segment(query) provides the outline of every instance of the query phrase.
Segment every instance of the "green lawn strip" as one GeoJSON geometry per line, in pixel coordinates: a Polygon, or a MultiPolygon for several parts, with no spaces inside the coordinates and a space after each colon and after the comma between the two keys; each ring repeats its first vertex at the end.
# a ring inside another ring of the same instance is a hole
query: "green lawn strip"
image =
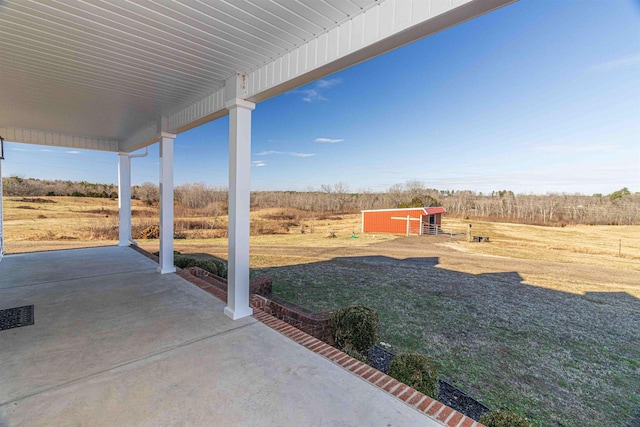
{"type": "Polygon", "coordinates": [[[258,270],[274,277],[274,294],[313,311],[330,310],[356,304],[368,306],[377,310],[380,318],[380,340],[391,343],[400,351],[417,351],[426,355],[439,365],[442,376],[491,407],[512,409],[527,416],[537,425],[580,426],[625,425],[638,406],[638,347],[640,328],[634,329],[635,305],[595,304],[578,295],[566,294],[523,285],[511,274],[475,276],[401,262],[397,264],[338,259],[329,261],[258,270]]]}

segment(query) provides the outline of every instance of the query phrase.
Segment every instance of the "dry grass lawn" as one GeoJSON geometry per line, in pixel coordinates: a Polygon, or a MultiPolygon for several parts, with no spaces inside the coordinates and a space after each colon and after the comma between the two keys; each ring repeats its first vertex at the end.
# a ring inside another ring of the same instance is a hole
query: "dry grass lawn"
{"type": "MultiPolygon", "coordinates": [[[[252,212],[251,262],[252,274],[268,274],[274,277],[276,294],[309,309],[321,311],[356,303],[371,306],[380,312],[382,340],[393,344],[395,351],[417,350],[438,362],[442,376],[469,392],[491,407],[509,407],[528,416],[539,426],[626,426],[640,405],[640,226],[581,226],[558,228],[472,221],[472,235],[490,236],[490,243],[467,242],[465,237],[372,235],[360,233],[360,215],[317,215],[286,209],[271,209],[252,212]]],[[[7,253],[115,244],[117,236],[117,200],[46,197],[56,203],[5,198],[5,232],[7,253]]],[[[208,254],[226,258],[227,238],[189,239],[175,240],[175,248],[183,253],[208,254]]],[[[134,201],[134,224],[144,225],[156,221],[155,210],[134,201]]],[[[446,217],[443,229],[464,233],[469,222],[446,217]]],[[[149,251],[158,250],[158,240],[141,240],[137,243],[149,251]]],[[[184,226],[186,238],[210,233],[184,226]]],[[[216,231],[228,221],[222,217],[216,219],[216,231]]],[[[195,216],[188,219],[194,223],[203,220],[195,216]]]]}

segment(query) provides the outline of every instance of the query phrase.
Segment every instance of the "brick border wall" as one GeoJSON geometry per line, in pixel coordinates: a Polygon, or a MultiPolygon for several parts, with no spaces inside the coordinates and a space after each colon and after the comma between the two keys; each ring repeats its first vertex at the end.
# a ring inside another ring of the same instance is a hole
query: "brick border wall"
{"type": "MultiPolygon", "coordinates": [[[[228,283],[227,279],[213,274],[199,267],[189,267],[184,269],[185,271],[194,276],[200,278],[217,287],[221,290],[227,293],[228,283]]],[[[259,295],[267,298],[271,296],[273,279],[267,276],[263,276],[250,280],[250,287],[249,291],[250,295],[259,295]]]]}
{"type": "Polygon", "coordinates": [[[447,427],[485,427],[484,425],[470,418],[432,398],[406,385],[368,365],[355,359],[339,350],[297,328],[262,311],[256,311],[253,316],[261,322],[317,354],[349,371],[355,375],[381,389],[447,427]]]}
{"type": "MultiPolygon", "coordinates": [[[[264,276],[250,280],[250,306],[255,309],[263,311],[331,345],[335,344],[333,338],[333,330],[331,326],[331,319],[334,312],[323,312],[317,313],[310,311],[277,297],[272,296],[272,278],[264,276]]],[[[189,281],[223,301],[227,302],[227,290],[228,284],[226,279],[212,274],[205,270],[198,267],[190,267],[183,269],[177,268],[176,274],[189,281]]],[[[158,257],[136,246],[130,246],[136,251],[157,262],[158,257]]]]}
{"type": "MultiPolygon", "coordinates": [[[[355,375],[381,389],[447,427],[485,427],[484,425],[472,419],[378,370],[351,357],[327,343],[333,341],[330,323],[332,312],[314,313],[275,297],[271,296],[272,279],[263,277],[253,280],[249,288],[258,292],[250,291],[250,304],[255,309],[252,317],[317,354],[349,371],[355,375]]],[[[176,274],[225,302],[227,301],[227,281],[195,266],[184,270],[177,268],[176,274]]],[[[136,246],[130,247],[158,263],[158,257],[136,246]]]]}
{"type": "Polygon", "coordinates": [[[325,312],[315,313],[304,309],[294,304],[288,302],[277,297],[266,297],[254,294],[250,298],[252,307],[262,311],[297,328],[314,337],[330,345],[334,345],[333,330],[331,323],[333,312],[325,312]]]}
{"type": "MultiPolygon", "coordinates": [[[[250,280],[250,307],[262,311],[279,319],[331,345],[334,345],[331,321],[334,312],[314,313],[277,297],[272,296],[272,278],[264,276],[250,280]]],[[[224,294],[223,300],[226,301],[228,284],[226,279],[216,276],[198,267],[190,267],[185,269],[186,272],[210,284],[224,294]]],[[[206,290],[210,289],[197,285],[206,290]]]]}

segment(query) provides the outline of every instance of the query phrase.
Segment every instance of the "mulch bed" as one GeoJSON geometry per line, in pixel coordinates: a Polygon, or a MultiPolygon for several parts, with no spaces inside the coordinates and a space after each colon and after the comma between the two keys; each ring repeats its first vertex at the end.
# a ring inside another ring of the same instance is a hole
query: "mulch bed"
{"type": "MultiPolygon", "coordinates": [[[[437,400],[444,404],[477,421],[482,415],[490,411],[490,409],[466,393],[447,382],[439,378],[439,392],[437,400]]],[[[376,344],[366,355],[370,365],[382,372],[388,374],[389,368],[396,355],[376,344]]]]}
{"type": "Polygon", "coordinates": [[[490,412],[490,409],[463,391],[450,384],[444,380],[439,379],[439,388],[438,401],[477,421],[483,414],[490,412]]]}

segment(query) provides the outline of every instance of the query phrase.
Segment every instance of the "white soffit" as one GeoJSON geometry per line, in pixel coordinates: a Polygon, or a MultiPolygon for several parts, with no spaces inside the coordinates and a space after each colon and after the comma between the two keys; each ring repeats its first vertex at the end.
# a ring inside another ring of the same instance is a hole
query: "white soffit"
{"type": "Polygon", "coordinates": [[[0,135],[11,141],[116,151],[130,151],[156,141],[159,117],[167,117],[165,131],[179,132],[224,115],[225,82],[238,73],[247,74],[239,96],[258,102],[501,6],[514,0],[150,0],[141,1],[107,0],[49,0],[40,2],[24,0],[0,1],[0,135]]]}

